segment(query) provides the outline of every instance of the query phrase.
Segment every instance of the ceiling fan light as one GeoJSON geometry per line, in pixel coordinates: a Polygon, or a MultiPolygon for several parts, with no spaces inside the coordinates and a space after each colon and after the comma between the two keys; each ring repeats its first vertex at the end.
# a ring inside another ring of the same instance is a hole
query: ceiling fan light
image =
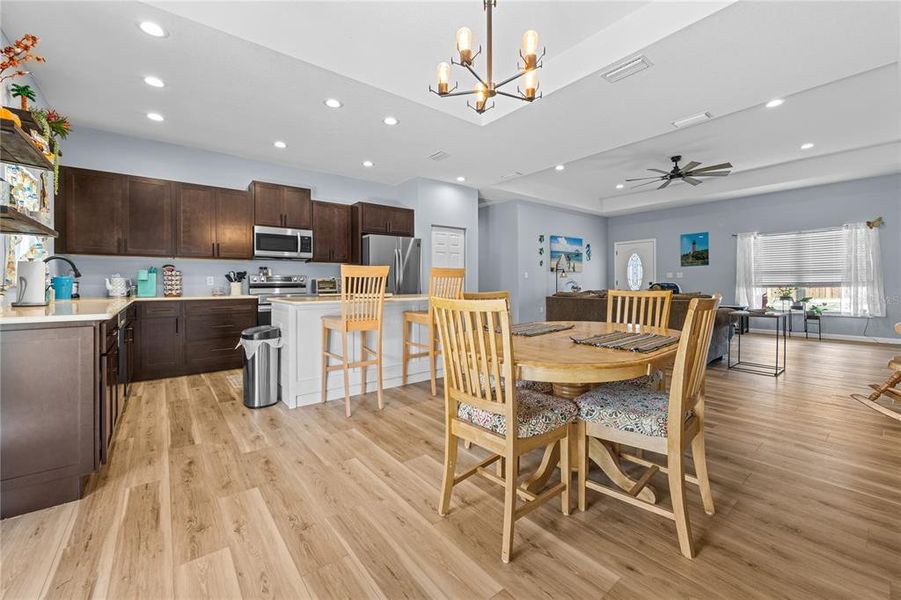
{"type": "Polygon", "coordinates": [[[525,63],[525,69],[530,70],[536,68],[537,64],[537,58],[539,42],[538,32],[534,30],[527,30],[522,37],[522,46],[521,50],[525,63]]]}
{"type": "Polygon", "coordinates": [[[472,61],[472,31],[467,27],[461,27],[456,34],[456,41],[461,63],[464,65],[470,65],[472,61]]]}
{"type": "Polygon", "coordinates": [[[448,93],[449,80],[450,74],[450,65],[446,62],[442,62],[438,64],[437,68],[438,90],[439,94],[444,94],[448,93]]]}

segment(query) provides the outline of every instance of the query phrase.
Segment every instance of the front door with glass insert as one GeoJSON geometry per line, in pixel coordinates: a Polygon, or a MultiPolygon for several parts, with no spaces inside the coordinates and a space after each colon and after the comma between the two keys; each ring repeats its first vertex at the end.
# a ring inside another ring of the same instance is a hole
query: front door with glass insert
{"type": "Polygon", "coordinates": [[[622,242],[615,242],[614,247],[615,263],[614,280],[614,288],[618,289],[635,290],[647,289],[652,281],[656,281],[656,239],[651,239],[622,242]]]}

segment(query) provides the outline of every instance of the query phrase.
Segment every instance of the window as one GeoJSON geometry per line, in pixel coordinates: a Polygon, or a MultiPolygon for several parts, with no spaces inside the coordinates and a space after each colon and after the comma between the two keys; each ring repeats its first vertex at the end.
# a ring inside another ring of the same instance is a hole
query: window
{"type": "Polygon", "coordinates": [[[826,305],[827,313],[864,317],[885,316],[885,306],[878,229],[871,229],[864,223],[852,223],[840,227],[818,230],[770,234],[745,233],[737,235],[736,270],[736,302],[760,309],[765,293],[769,304],[776,309],[787,308],[790,304],[779,300],[790,291],[794,299],[809,298],[808,304],[826,305]]]}
{"type": "Polygon", "coordinates": [[[643,267],[641,259],[637,253],[633,253],[629,258],[627,264],[627,277],[630,290],[640,290],[643,279],[643,267]]]}

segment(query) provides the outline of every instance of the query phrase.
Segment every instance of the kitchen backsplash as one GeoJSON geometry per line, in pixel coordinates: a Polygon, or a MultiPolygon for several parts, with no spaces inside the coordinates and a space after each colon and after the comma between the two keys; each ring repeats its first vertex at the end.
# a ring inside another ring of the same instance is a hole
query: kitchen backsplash
{"type": "MultiPolygon", "coordinates": [[[[155,266],[160,271],[163,264],[172,264],[183,273],[183,296],[210,295],[213,288],[218,287],[228,292],[228,282],[224,275],[229,271],[247,271],[249,275],[257,273],[262,265],[271,268],[274,274],[305,275],[312,278],[339,276],[340,265],[330,264],[308,263],[289,260],[271,260],[237,261],[206,259],[119,257],[84,255],[66,255],[75,263],[82,275],[80,279],[80,296],[85,297],[106,297],[105,278],[117,273],[134,283],[138,270],[155,266]],[[214,285],[207,284],[207,277],[213,277],[214,285]]],[[[52,261],[49,268],[53,274],[68,274],[71,268],[62,261],[52,261]]],[[[157,279],[157,295],[162,295],[162,279],[160,274],[157,279]]],[[[247,292],[247,282],[243,292],[247,292]]]]}

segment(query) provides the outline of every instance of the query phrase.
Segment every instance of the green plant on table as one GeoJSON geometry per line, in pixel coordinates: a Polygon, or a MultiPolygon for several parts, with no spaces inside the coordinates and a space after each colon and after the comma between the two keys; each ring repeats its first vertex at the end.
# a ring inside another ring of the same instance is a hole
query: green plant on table
{"type": "MultiPolygon", "coordinates": [[[[827,305],[825,302],[820,304],[813,304],[807,307],[806,311],[809,316],[815,316],[819,317],[823,315],[823,313],[829,310],[827,305]]],[[[808,302],[811,298],[807,298],[808,302]]]]}
{"type": "Polygon", "coordinates": [[[793,300],[794,294],[797,288],[793,287],[779,287],[774,289],[777,296],[779,300],[793,300]]]}

